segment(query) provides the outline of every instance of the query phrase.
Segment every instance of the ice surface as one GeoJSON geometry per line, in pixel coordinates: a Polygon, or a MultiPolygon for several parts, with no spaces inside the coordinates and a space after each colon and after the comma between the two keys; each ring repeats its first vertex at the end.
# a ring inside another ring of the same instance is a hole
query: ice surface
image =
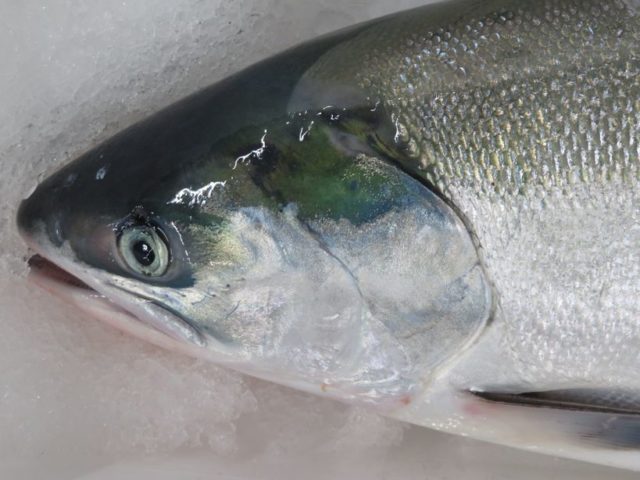
{"type": "Polygon", "coordinates": [[[43,176],[102,139],[180,97],[294,43],[355,22],[420,4],[426,0],[238,0],[88,1],[77,0],[0,1],[0,160],[2,167],[0,178],[0,479],[105,479],[304,478],[536,479],[549,474],[559,478],[636,478],[634,474],[519,452],[400,424],[360,410],[255,380],[197,361],[162,351],[121,334],[66,307],[62,302],[25,283],[25,249],[14,228],[15,208],[43,176]]]}

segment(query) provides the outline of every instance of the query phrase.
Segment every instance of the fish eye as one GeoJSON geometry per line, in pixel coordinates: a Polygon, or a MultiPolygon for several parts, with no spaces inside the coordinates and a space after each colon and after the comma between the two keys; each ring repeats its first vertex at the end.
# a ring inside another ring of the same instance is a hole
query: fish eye
{"type": "Polygon", "coordinates": [[[127,267],[137,274],[152,277],[158,277],[165,274],[170,264],[170,253],[168,243],[165,237],[159,228],[152,225],[132,225],[126,227],[120,231],[117,240],[118,251],[127,267]]]}

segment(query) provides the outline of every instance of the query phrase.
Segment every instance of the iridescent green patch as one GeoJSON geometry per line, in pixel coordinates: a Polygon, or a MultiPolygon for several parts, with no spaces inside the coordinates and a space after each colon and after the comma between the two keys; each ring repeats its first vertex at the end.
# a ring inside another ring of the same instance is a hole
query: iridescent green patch
{"type": "Polygon", "coordinates": [[[358,138],[351,136],[348,148],[340,144],[339,136],[350,136],[339,130],[333,125],[324,122],[314,124],[302,140],[291,132],[268,136],[267,140],[274,139],[273,143],[268,143],[262,158],[252,163],[250,173],[253,180],[269,198],[274,199],[281,208],[294,203],[301,219],[329,218],[334,220],[345,219],[355,224],[367,222],[403,202],[406,197],[407,186],[396,168],[371,155],[370,149],[358,138]],[[363,147],[359,150],[353,146],[358,143],[363,147]]]}
{"type": "Polygon", "coordinates": [[[181,216],[189,216],[187,224],[214,225],[230,211],[245,207],[265,207],[271,210],[280,210],[292,205],[301,221],[319,219],[346,220],[356,225],[368,222],[393,208],[408,202],[416,193],[408,191],[416,186],[380,153],[379,142],[376,136],[376,122],[370,118],[362,118],[353,112],[320,111],[303,113],[279,119],[268,124],[243,129],[212,146],[212,158],[202,163],[200,168],[182,182],[201,189],[210,182],[216,182],[221,186],[214,192],[207,192],[199,202],[190,197],[177,206],[181,216]]]}

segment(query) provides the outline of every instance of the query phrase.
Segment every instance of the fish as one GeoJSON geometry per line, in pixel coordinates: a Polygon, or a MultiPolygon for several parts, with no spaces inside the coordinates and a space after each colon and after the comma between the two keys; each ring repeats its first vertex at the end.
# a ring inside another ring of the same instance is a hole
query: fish
{"type": "Polygon", "coordinates": [[[640,4],[634,0],[457,0],[423,7],[360,24],[294,47],[195,93],[115,135],[47,177],[17,208],[17,228],[34,255],[29,261],[32,280],[88,314],[153,343],[289,387],[359,406],[410,423],[522,449],[640,471],[640,4]]]}

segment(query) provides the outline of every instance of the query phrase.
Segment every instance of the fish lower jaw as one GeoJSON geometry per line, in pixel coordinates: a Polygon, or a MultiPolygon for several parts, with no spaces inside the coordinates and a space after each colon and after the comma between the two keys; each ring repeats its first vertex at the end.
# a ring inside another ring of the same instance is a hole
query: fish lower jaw
{"type": "Polygon", "coordinates": [[[80,279],[40,255],[35,255],[29,260],[30,270],[27,280],[82,312],[107,324],[121,331],[154,344],[159,347],[193,356],[198,356],[199,347],[193,343],[187,343],[168,332],[161,330],[128,310],[115,303],[97,290],[80,279]]]}

